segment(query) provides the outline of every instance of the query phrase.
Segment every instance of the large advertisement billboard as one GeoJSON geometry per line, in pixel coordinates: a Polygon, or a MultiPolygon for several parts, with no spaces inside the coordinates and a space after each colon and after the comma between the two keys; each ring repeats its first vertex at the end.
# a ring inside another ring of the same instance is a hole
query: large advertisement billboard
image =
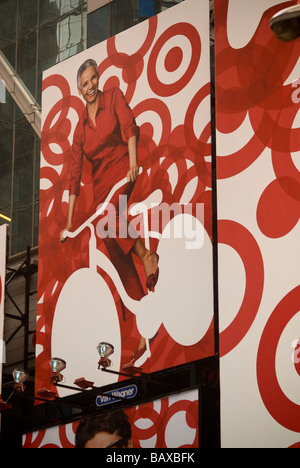
{"type": "Polygon", "coordinates": [[[300,314],[299,256],[300,170],[299,69],[300,41],[284,42],[277,39],[270,28],[269,20],[283,8],[295,5],[296,1],[261,0],[257,2],[222,0],[215,0],[216,89],[218,202],[220,341],[222,447],[256,447],[281,448],[299,445],[300,437],[299,336],[300,314]]]}
{"type": "MultiPolygon", "coordinates": [[[[205,0],[187,0],[180,4],[51,68],[43,76],[40,201],[39,267],[36,360],[36,388],[49,387],[51,373],[49,362],[52,357],[57,356],[67,362],[64,376],[69,386],[75,379],[84,377],[99,386],[115,382],[119,377],[114,374],[99,372],[97,346],[101,341],[113,345],[112,370],[127,371],[136,366],[146,372],[154,372],[214,355],[214,324],[212,238],[211,130],[210,121],[210,37],[209,2],[205,0]]],[[[72,390],[59,389],[59,396],[68,395],[72,390]]]]}

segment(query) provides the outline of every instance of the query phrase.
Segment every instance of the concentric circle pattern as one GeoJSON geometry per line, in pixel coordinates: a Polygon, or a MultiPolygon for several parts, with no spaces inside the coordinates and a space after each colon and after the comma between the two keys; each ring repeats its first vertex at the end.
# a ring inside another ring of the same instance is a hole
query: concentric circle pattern
{"type": "MultiPolygon", "coordinates": [[[[142,202],[158,191],[162,196],[161,203],[165,205],[180,204],[183,208],[187,203],[192,207],[191,216],[197,217],[196,204],[204,205],[204,216],[206,248],[197,252],[210,254],[212,249],[211,159],[209,13],[207,1],[189,0],[189,9],[183,3],[128,30],[56,66],[45,73],[43,84],[43,122],[41,148],[39,271],[38,295],[36,388],[48,386],[50,376],[49,361],[54,340],[53,330],[57,330],[55,315],[65,286],[74,273],[89,267],[89,229],[84,230],[80,236],[63,244],[59,243],[59,234],[65,226],[68,209],[68,193],[74,129],[85,107],[77,89],[76,76],[79,66],[88,58],[94,58],[98,65],[100,89],[105,90],[116,86],[121,88],[140,128],[139,151],[139,164],[143,169],[130,200],[131,205],[142,202]]],[[[151,363],[146,363],[145,370],[156,371],[212,355],[214,351],[213,311],[210,300],[205,310],[205,326],[199,329],[192,322],[182,326],[180,309],[173,324],[168,315],[158,324],[159,334],[152,347],[151,363]],[[182,329],[189,336],[189,326],[192,341],[180,336],[182,329]]],[[[130,320],[124,320],[124,305],[112,277],[98,264],[97,274],[103,277],[114,300],[122,343],[120,367],[126,363],[139,344],[141,321],[135,320],[131,313],[130,320]]],[[[93,184],[90,164],[85,160],[83,164],[80,195],[77,202],[73,225],[75,230],[93,213],[93,184]]],[[[199,263],[204,280],[197,287],[197,293],[212,297],[211,261],[207,267],[199,263]]],[[[153,216],[148,229],[161,235],[168,226],[168,221],[157,222],[157,217],[153,216]]],[[[149,240],[153,251],[160,249],[161,265],[167,250],[154,236],[149,240]]],[[[173,264],[169,267],[173,285],[181,281],[173,264]]],[[[144,272],[137,260],[136,267],[144,284],[144,272]]],[[[91,324],[87,323],[84,336],[88,339],[91,324]]],[[[98,245],[98,250],[107,255],[105,248],[98,245]]],[[[201,317],[196,313],[190,315],[200,321],[201,317]]],[[[136,225],[144,220],[139,214],[136,225]]],[[[164,303],[160,304],[161,310],[167,310],[164,303]]],[[[191,278],[195,278],[193,271],[189,271],[191,278]]],[[[195,304],[189,293],[189,300],[195,304]]],[[[70,329],[75,325],[69,322],[70,329]]]]}
{"type": "Polygon", "coordinates": [[[296,446],[299,440],[300,424],[300,385],[298,354],[300,301],[299,291],[300,187],[299,158],[300,144],[299,104],[293,98],[299,74],[299,41],[285,43],[278,40],[269,27],[269,20],[276,12],[296,2],[263,0],[256,5],[245,0],[215,0],[216,85],[217,121],[217,155],[219,243],[229,246],[239,257],[244,267],[246,280],[233,283],[227,277],[236,278],[235,263],[230,264],[227,256],[220,256],[219,263],[220,281],[226,278],[226,301],[220,303],[220,347],[222,372],[221,381],[223,408],[223,440],[225,446],[258,447],[281,447],[296,446]],[[225,310],[223,304],[230,308],[230,296],[233,304],[239,304],[237,299],[243,298],[242,304],[235,310],[225,310]]]}

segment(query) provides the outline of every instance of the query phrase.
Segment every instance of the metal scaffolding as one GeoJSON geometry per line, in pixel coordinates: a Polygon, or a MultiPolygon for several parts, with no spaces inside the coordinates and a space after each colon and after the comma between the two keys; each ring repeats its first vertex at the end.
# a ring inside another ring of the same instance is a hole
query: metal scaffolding
{"type": "Polygon", "coordinates": [[[41,136],[41,112],[40,108],[24,84],[19,77],[16,72],[7,60],[0,50],[0,79],[2,79],[5,84],[6,88],[29,122],[39,137],[41,136]]]}
{"type": "Polygon", "coordinates": [[[7,300],[11,301],[15,313],[9,313],[5,312],[5,318],[9,318],[15,322],[15,329],[11,332],[10,336],[6,338],[6,345],[8,345],[19,332],[23,329],[24,334],[23,351],[23,355],[18,362],[14,363],[10,362],[6,364],[11,367],[13,365],[21,365],[24,370],[28,371],[29,361],[31,357],[29,347],[29,337],[34,334],[35,330],[30,331],[29,326],[30,304],[30,297],[33,293],[30,286],[32,274],[37,272],[37,266],[31,260],[31,250],[28,246],[25,258],[17,268],[12,268],[7,265],[7,271],[5,289],[5,295],[7,300]],[[19,276],[24,277],[24,303],[23,307],[20,307],[15,300],[13,296],[9,291],[8,286],[19,276]]]}

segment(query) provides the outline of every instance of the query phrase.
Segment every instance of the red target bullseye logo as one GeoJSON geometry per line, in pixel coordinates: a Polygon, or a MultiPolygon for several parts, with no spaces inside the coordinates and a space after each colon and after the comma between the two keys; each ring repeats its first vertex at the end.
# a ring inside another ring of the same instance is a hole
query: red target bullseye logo
{"type": "Polygon", "coordinates": [[[187,85],[196,71],[201,57],[201,40],[198,31],[193,25],[186,23],[177,23],[172,26],[161,35],[153,47],[148,64],[148,80],[151,88],[158,96],[168,96],[175,95],[187,85]],[[157,64],[158,58],[163,48],[168,41],[178,35],[178,45],[172,46],[166,53],[164,64],[165,70],[170,73],[176,71],[182,63],[184,55],[184,51],[180,40],[180,35],[189,40],[191,51],[191,59],[184,73],[172,83],[165,83],[158,77],[157,70],[157,64]]]}

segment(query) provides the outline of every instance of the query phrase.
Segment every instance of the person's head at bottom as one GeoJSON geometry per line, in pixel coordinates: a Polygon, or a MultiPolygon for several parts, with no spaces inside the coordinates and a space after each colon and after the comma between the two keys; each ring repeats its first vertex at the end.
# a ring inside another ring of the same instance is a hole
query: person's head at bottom
{"type": "Polygon", "coordinates": [[[80,422],[76,432],[75,444],[75,448],[132,448],[132,443],[131,439],[132,433],[131,426],[128,418],[122,410],[117,412],[102,414],[80,422]]]}

